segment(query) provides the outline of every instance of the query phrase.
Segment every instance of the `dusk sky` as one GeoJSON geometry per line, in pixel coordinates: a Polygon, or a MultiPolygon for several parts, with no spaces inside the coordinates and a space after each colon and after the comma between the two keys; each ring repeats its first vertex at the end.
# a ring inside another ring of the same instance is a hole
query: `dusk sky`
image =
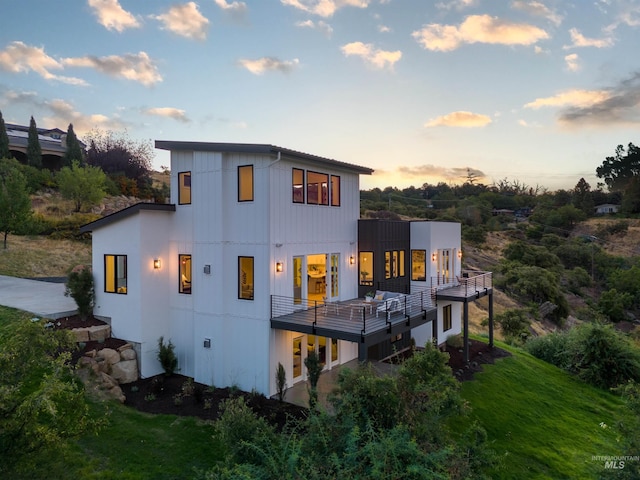
{"type": "MultiPolygon", "coordinates": [[[[126,131],[132,139],[257,143],[272,144],[376,169],[374,175],[361,177],[361,188],[395,186],[399,188],[443,181],[461,184],[470,168],[486,185],[506,178],[551,189],[573,188],[582,176],[596,188],[595,168],[621,144],[637,143],[640,124],[640,0],[439,0],[205,0],[190,2],[123,0],[3,1],[0,34],[0,109],[6,122],[27,125],[32,115],[40,127],[66,129],[70,122],[80,138],[91,129],[126,131]]],[[[157,151],[153,166],[169,165],[168,152],[157,151]]]]}

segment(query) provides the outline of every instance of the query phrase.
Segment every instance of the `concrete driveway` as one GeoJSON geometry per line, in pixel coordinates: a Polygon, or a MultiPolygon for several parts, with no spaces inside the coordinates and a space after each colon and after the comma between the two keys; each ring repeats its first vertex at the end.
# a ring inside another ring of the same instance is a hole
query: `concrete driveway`
{"type": "Polygon", "coordinates": [[[27,311],[39,317],[53,319],[71,315],[77,312],[77,306],[73,298],[64,296],[65,287],[63,283],[54,283],[0,275],[0,305],[27,311]]]}

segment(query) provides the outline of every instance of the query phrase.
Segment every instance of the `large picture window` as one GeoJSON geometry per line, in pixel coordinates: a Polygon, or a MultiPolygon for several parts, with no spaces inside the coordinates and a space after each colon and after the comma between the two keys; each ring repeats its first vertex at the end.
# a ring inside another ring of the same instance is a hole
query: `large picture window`
{"type": "Polygon", "coordinates": [[[104,278],[105,292],[110,293],[127,294],[127,255],[118,255],[106,254],[104,257],[104,278]]]}
{"type": "Polygon", "coordinates": [[[331,175],[331,206],[340,206],[340,177],[338,176],[331,175]]]}
{"type": "Polygon", "coordinates": [[[329,205],[329,193],[328,189],[329,175],[310,171],[307,171],[307,204],[329,205]]]}
{"type": "Polygon", "coordinates": [[[253,201],[254,199],[254,188],[253,165],[247,165],[243,166],[238,166],[238,202],[253,201]]]}
{"type": "Polygon", "coordinates": [[[451,305],[445,305],[442,310],[443,314],[443,332],[445,332],[451,329],[452,327],[452,309],[451,305]]]}
{"type": "Polygon", "coordinates": [[[179,293],[186,294],[192,294],[192,268],[191,255],[181,254],[179,257],[179,293]]]}
{"type": "Polygon", "coordinates": [[[293,168],[292,173],[292,181],[293,203],[304,203],[305,199],[304,194],[304,170],[293,168]]]}
{"type": "Polygon", "coordinates": [[[239,284],[238,299],[254,300],[254,257],[242,257],[238,257],[238,276],[239,284]]]}
{"type": "Polygon", "coordinates": [[[411,250],[411,260],[412,264],[411,269],[411,280],[416,281],[426,281],[426,250],[411,250]]]}
{"type": "Polygon", "coordinates": [[[359,271],[360,285],[369,286],[373,286],[374,282],[373,257],[373,252],[364,251],[359,253],[359,271]]]}
{"type": "Polygon", "coordinates": [[[191,172],[180,172],[178,175],[178,202],[180,205],[187,204],[191,204],[191,172]]]}

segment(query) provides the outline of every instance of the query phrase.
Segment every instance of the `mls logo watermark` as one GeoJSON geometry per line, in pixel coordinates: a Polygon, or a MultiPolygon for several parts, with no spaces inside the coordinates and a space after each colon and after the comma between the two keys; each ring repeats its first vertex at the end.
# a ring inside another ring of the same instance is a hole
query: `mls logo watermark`
{"type": "Polygon", "coordinates": [[[604,462],[604,469],[609,470],[621,470],[625,468],[625,464],[627,464],[632,461],[640,461],[640,456],[615,456],[593,455],[591,461],[604,462]]]}

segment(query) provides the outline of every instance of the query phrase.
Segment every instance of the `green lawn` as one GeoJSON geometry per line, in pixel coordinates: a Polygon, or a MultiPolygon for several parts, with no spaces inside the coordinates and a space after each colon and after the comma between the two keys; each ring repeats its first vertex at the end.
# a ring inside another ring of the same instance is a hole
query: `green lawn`
{"type": "Polygon", "coordinates": [[[472,416],[486,429],[493,448],[502,459],[500,466],[489,474],[491,478],[557,479],[562,478],[598,478],[610,472],[604,470],[604,462],[592,460],[593,455],[622,455],[618,441],[617,422],[621,413],[623,404],[619,397],[585,384],[556,367],[539,360],[524,352],[499,344],[499,346],[512,352],[513,356],[499,360],[493,365],[486,365],[483,372],[476,375],[476,380],[463,383],[462,395],[470,404],[473,410],[472,416]]]}

